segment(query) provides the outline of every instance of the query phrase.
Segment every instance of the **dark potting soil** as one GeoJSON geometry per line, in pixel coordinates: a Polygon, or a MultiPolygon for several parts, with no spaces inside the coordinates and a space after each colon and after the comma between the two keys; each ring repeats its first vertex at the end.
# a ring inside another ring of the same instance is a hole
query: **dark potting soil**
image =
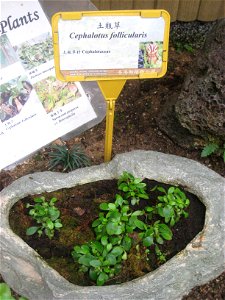
{"type": "MultiPolygon", "coordinates": [[[[53,268],[69,281],[78,285],[91,285],[95,284],[89,279],[88,275],[78,271],[80,265],[72,259],[71,252],[74,246],[83,244],[86,242],[94,239],[94,233],[91,227],[91,223],[98,217],[99,211],[99,204],[103,202],[113,202],[115,198],[116,193],[118,193],[116,180],[105,180],[87,184],[68,189],[64,189],[42,195],[49,199],[55,197],[59,200],[55,203],[61,213],[61,219],[63,226],[60,231],[56,231],[54,238],[51,240],[44,236],[38,237],[36,234],[32,236],[26,236],[25,232],[28,227],[36,225],[28,214],[29,209],[25,208],[27,203],[33,204],[33,199],[39,195],[30,196],[20,200],[13,206],[10,212],[9,220],[12,230],[24,240],[31,247],[53,268]]],[[[188,218],[181,218],[179,222],[172,228],[173,234],[173,240],[164,242],[160,248],[168,260],[185,248],[188,243],[203,229],[205,216],[205,207],[198,199],[195,195],[185,191],[186,196],[190,199],[190,205],[187,210],[189,214],[188,218]]],[[[132,280],[154,270],[159,267],[161,263],[157,259],[154,250],[150,248],[151,252],[147,255],[143,246],[136,247],[138,240],[138,234],[132,234],[133,241],[133,245],[128,255],[128,259],[124,261],[121,273],[109,281],[105,284],[116,284],[132,280]]],[[[150,193],[150,200],[140,200],[140,210],[144,206],[154,204],[159,192],[155,191],[150,193]]],[[[145,179],[144,181],[147,185],[147,192],[158,184],[168,189],[168,185],[145,179]]]]}

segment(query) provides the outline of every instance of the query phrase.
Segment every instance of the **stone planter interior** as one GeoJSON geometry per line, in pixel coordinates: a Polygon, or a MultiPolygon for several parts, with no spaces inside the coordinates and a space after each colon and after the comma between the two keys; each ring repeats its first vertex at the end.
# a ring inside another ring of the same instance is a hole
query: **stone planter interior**
{"type": "Polygon", "coordinates": [[[203,284],[216,277],[224,271],[225,203],[225,179],[213,171],[194,161],[184,158],[151,151],[135,151],[117,155],[111,162],[74,171],[67,174],[48,172],[40,172],[25,176],[18,179],[0,193],[1,209],[1,216],[0,220],[1,228],[0,250],[1,260],[1,273],[5,281],[18,293],[30,299],[38,300],[63,299],[73,300],[82,299],[157,299],[180,299],[194,287],[203,284]],[[123,171],[127,171],[138,177],[151,179],[168,184],[184,186],[186,190],[196,195],[206,208],[205,224],[203,230],[179,253],[156,270],[140,278],[118,285],[98,287],[94,286],[84,287],[75,285],[69,282],[48,265],[41,257],[10,229],[8,217],[11,207],[19,200],[29,195],[44,193],[97,181],[115,179],[119,177],[123,171]]]}

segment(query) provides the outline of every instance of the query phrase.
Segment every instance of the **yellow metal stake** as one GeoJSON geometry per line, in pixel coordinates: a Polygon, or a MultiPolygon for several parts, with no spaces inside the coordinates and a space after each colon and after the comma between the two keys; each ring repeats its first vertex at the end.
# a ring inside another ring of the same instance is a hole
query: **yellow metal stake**
{"type": "Polygon", "coordinates": [[[104,80],[98,81],[98,84],[102,92],[107,103],[106,120],[106,125],[105,142],[104,161],[107,162],[111,160],[112,147],[113,131],[114,120],[115,102],[117,99],[126,81],[125,79],[121,80],[104,80]]]}

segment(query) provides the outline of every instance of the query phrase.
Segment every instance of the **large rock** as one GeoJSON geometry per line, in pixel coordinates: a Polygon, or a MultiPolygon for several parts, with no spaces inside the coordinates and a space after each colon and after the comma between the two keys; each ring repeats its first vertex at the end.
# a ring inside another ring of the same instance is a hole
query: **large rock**
{"type": "Polygon", "coordinates": [[[194,63],[190,73],[185,81],[183,90],[181,93],[175,106],[177,117],[183,127],[187,128],[192,134],[201,136],[206,138],[210,136],[225,138],[225,51],[225,18],[215,25],[208,36],[203,49],[199,54],[198,60],[194,63]]]}
{"type": "Polygon", "coordinates": [[[214,278],[224,271],[224,259],[225,221],[224,217],[225,209],[225,179],[213,171],[194,161],[185,158],[149,151],[136,151],[118,155],[109,163],[77,170],[67,174],[48,172],[35,173],[18,179],[0,193],[1,210],[0,223],[1,228],[0,247],[1,273],[4,279],[15,291],[31,300],[55,300],[59,299],[76,300],[83,299],[95,300],[99,299],[112,300],[120,299],[127,300],[146,299],[159,300],[180,299],[194,287],[205,283],[214,278]],[[200,199],[206,207],[205,225],[202,231],[188,244],[186,248],[156,270],[142,277],[120,285],[97,287],[96,286],[82,287],[71,284],[54,270],[31,248],[26,243],[13,233],[9,226],[8,218],[11,207],[19,200],[29,195],[52,191],[101,180],[117,178],[126,170],[138,177],[153,179],[157,181],[177,185],[181,185],[200,199]]]}
{"type": "Polygon", "coordinates": [[[167,100],[158,121],[159,127],[171,137],[175,141],[182,146],[186,147],[197,146],[203,144],[202,140],[209,141],[215,139],[221,142],[225,140],[225,51],[225,19],[216,22],[216,24],[208,35],[203,48],[199,53],[185,80],[181,91],[179,95],[174,95],[171,99],[167,100]]]}

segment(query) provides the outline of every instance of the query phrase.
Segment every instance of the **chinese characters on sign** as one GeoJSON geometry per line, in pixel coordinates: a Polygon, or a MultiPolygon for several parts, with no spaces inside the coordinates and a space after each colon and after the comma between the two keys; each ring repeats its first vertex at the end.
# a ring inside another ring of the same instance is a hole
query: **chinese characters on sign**
{"type": "Polygon", "coordinates": [[[53,17],[53,37],[55,45],[55,62],[57,67],[56,71],[65,81],[68,76],[74,76],[93,77],[91,80],[109,77],[114,79],[127,78],[145,78],[160,77],[164,75],[167,67],[168,42],[169,24],[169,17],[166,11],[149,11],[142,14],[142,11],[123,11],[117,12],[114,11],[110,12],[99,12],[81,13],[81,16],[70,20],[70,15],[61,13],[53,17]]]}

